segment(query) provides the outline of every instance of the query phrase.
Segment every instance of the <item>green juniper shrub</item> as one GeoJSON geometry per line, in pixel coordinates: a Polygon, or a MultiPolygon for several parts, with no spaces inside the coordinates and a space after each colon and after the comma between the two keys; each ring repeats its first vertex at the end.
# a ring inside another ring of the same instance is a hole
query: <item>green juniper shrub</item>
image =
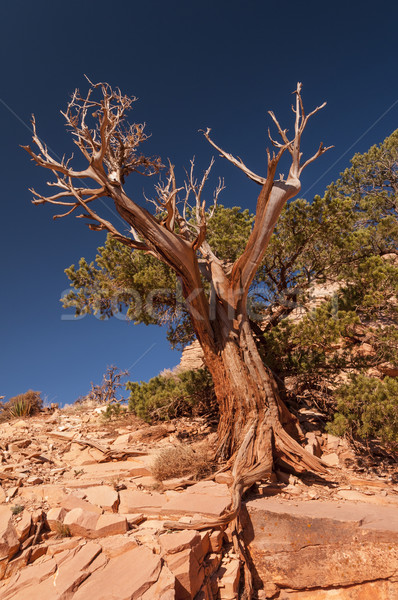
{"type": "Polygon", "coordinates": [[[207,413],[216,410],[216,404],[213,383],[209,372],[205,369],[196,370],[189,370],[178,373],[171,372],[154,377],[148,382],[128,382],[126,387],[130,391],[129,410],[141,418],[148,421],[154,419],[165,420],[183,415],[195,415],[207,413]]]}
{"type": "Polygon", "coordinates": [[[326,426],[329,432],[339,436],[347,435],[355,439],[359,439],[364,441],[377,440],[398,450],[398,380],[391,377],[386,377],[382,380],[360,374],[352,376],[350,382],[339,387],[336,392],[337,406],[333,421],[326,426]]]}
{"type": "Polygon", "coordinates": [[[116,403],[109,404],[106,408],[106,409],[102,414],[102,418],[106,421],[116,420],[124,415],[127,409],[127,406],[123,406],[120,402],[116,402],[116,403]]]}

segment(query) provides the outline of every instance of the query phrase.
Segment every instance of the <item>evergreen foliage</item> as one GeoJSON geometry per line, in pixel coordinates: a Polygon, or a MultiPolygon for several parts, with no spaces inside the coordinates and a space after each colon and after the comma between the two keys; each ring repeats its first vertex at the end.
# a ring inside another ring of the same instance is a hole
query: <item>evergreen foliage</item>
{"type": "Polygon", "coordinates": [[[128,382],[127,387],[130,392],[129,409],[138,416],[148,421],[154,418],[164,420],[186,414],[202,414],[215,410],[215,398],[213,386],[210,374],[205,368],[195,371],[185,371],[178,373],[171,372],[154,377],[148,382],[128,382]]]}
{"type": "MultiPolygon", "coordinates": [[[[393,413],[397,406],[397,388],[394,380],[369,377],[368,370],[384,363],[398,365],[398,170],[398,129],[381,144],[353,157],[351,164],[322,196],[317,196],[311,201],[296,199],[284,208],[250,292],[251,317],[264,360],[277,376],[283,391],[287,378],[295,378],[295,394],[308,393],[330,413],[337,410],[332,427],[334,431],[368,439],[373,435],[384,441],[396,441],[396,426],[393,413]],[[338,291],[329,299],[315,306],[311,294],[314,286],[338,284],[338,291]],[[354,373],[353,381],[335,391],[340,372],[354,373]],[[360,350],[364,343],[372,349],[367,352],[360,350]]],[[[64,306],[74,307],[77,314],[94,313],[106,318],[126,309],[127,317],[137,323],[168,325],[168,339],[174,347],[182,347],[193,339],[193,333],[175,275],[168,267],[142,252],[131,251],[109,236],[104,246],[99,248],[95,263],[81,259],[79,267],[71,266],[66,272],[72,284],[72,290],[64,299],[64,306]]],[[[155,378],[147,383],[130,383],[130,409],[143,418],[169,418],[186,410],[199,402],[206,406],[214,401],[210,378],[206,370],[155,378]]],[[[243,249],[253,224],[253,215],[248,211],[219,205],[209,221],[208,239],[217,256],[227,265],[235,260],[243,249]]]]}
{"type": "Polygon", "coordinates": [[[336,392],[337,406],[333,421],[328,426],[328,430],[336,435],[348,435],[356,439],[367,440],[376,439],[398,449],[398,380],[387,376],[383,380],[359,374],[352,376],[350,383],[341,386],[336,392]]]}

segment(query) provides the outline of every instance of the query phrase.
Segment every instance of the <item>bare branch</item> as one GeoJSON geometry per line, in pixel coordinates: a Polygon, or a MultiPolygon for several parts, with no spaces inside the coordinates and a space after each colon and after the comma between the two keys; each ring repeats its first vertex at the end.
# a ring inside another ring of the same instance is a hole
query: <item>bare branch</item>
{"type": "Polygon", "coordinates": [[[295,105],[292,109],[295,115],[294,136],[290,141],[287,135],[287,130],[282,128],[273,112],[269,110],[269,115],[275,124],[282,141],[282,143],[273,139],[269,133],[270,141],[279,151],[277,156],[273,155],[267,149],[268,161],[268,174],[257,202],[255,223],[244,252],[233,266],[231,277],[231,285],[235,291],[235,302],[239,301],[246,296],[250,285],[267,247],[277,220],[284,206],[288,200],[298,193],[301,186],[299,178],[303,169],[319,157],[328,149],[321,144],[317,152],[301,166],[300,163],[302,155],[300,151],[301,136],[310,117],[324,107],[325,103],[306,115],[301,95],[302,84],[299,82],[295,91],[296,99],[295,105]],[[275,171],[282,154],[287,149],[291,155],[292,161],[287,180],[283,182],[283,176],[279,181],[275,181],[275,171]]]}
{"type": "Polygon", "coordinates": [[[331,149],[335,146],[332,145],[327,147],[324,147],[322,141],[316,153],[310,158],[302,165],[301,164],[299,173],[301,174],[304,169],[310,164],[323,154],[330,149],[331,149]]]}
{"type": "Polygon", "coordinates": [[[241,160],[236,158],[232,155],[226,152],[218,146],[211,140],[210,135],[211,129],[207,128],[203,133],[208,142],[225,158],[244,172],[247,177],[256,183],[260,185],[264,185],[266,179],[256,174],[249,169],[241,160]]]}
{"type": "Polygon", "coordinates": [[[144,243],[130,238],[122,234],[108,221],[99,216],[98,214],[89,207],[87,203],[73,186],[71,179],[70,182],[70,191],[76,199],[78,204],[83,207],[90,218],[96,221],[99,224],[89,224],[89,228],[97,231],[106,230],[116,239],[124,244],[129,246],[132,248],[140,250],[148,251],[151,249],[144,243]]]}
{"type": "Polygon", "coordinates": [[[269,136],[271,141],[276,147],[281,148],[285,145],[287,147],[290,153],[292,153],[292,151],[291,146],[292,142],[290,142],[287,136],[287,129],[283,130],[280,125],[273,111],[268,111],[268,113],[271,117],[276,126],[281,137],[284,143],[280,144],[279,142],[273,141],[270,135],[269,136]]]}

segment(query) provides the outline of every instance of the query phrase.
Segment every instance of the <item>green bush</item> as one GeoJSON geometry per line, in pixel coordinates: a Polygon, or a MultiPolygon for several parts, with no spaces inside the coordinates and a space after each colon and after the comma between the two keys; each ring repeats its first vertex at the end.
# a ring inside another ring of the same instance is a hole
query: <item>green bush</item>
{"type": "Polygon", "coordinates": [[[328,424],[327,428],[329,432],[339,436],[346,435],[366,441],[375,439],[395,447],[398,443],[398,380],[387,376],[382,380],[362,375],[354,375],[349,383],[343,385],[336,391],[337,409],[332,422],[328,424]]]}
{"type": "Polygon", "coordinates": [[[18,417],[26,417],[31,416],[39,412],[42,408],[43,403],[40,392],[29,390],[28,391],[11,398],[8,402],[2,404],[0,416],[1,420],[6,420],[18,417]]]}
{"type": "Polygon", "coordinates": [[[117,403],[109,404],[106,408],[106,409],[102,414],[102,418],[106,421],[116,420],[120,418],[125,415],[127,407],[126,406],[122,406],[120,402],[115,402],[117,403]]]}
{"type": "Polygon", "coordinates": [[[128,382],[126,388],[130,390],[129,409],[138,416],[148,421],[154,419],[165,420],[183,415],[201,414],[215,410],[216,404],[213,383],[209,372],[205,368],[195,371],[185,371],[178,373],[172,372],[154,377],[148,382],[128,382]]]}

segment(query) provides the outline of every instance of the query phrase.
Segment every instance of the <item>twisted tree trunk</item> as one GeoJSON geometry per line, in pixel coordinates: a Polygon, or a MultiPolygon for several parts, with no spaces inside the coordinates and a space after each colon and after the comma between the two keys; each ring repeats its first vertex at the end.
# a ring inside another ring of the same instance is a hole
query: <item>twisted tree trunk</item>
{"type": "Polygon", "coordinates": [[[242,315],[235,330],[232,326],[228,332],[220,326],[218,319],[214,323],[216,343],[209,346],[206,340],[199,339],[204,352],[205,362],[212,376],[220,411],[220,420],[218,430],[218,455],[225,459],[233,457],[235,479],[244,476],[243,481],[245,488],[264,478],[268,478],[275,464],[300,472],[311,471],[324,474],[325,470],[317,458],[305,451],[292,436],[303,437],[297,419],[290,413],[279,396],[277,385],[271,371],[264,363],[258,352],[247,317],[242,315]]]}
{"type": "MultiPolygon", "coordinates": [[[[220,408],[219,455],[233,459],[232,509],[217,522],[224,525],[239,514],[242,492],[255,482],[269,476],[275,462],[283,463],[299,471],[309,470],[323,472],[321,461],[306,452],[287,432],[288,427],[299,428],[279,398],[275,381],[258,354],[247,317],[246,306],[251,283],[261,262],[280,214],[287,202],[301,190],[300,177],[303,169],[328,150],[321,145],[314,155],[302,164],[300,148],[301,137],[309,118],[326,104],[305,115],[301,94],[301,82],[296,87],[294,135],[290,140],[273,113],[269,113],[277,128],[281,141],[270,139],[277,152],[272,154],[267,150],[268,161],[266,177],[257,175],[245,166],[242,161],[225,152],[210,139],[208,129],[204,135],[215,149],[261,187],[257,202],[254,226],[242,254],[228,270],[215,255],[206,240],[206,219],[212,216],[214,209],[206,213],[202,194],[212,163],[199,183],[193,176],[193,165],[184,186],[178,189],[172,164],[166,183],[157,183],[157,208],[165,217],[157,218],[128,196],[123,187],[125,178],[132,173],[155,175],[162,166],[160,159],[148,157],[137,151],[146,137],[143,124],[126,125],[125,118],[135,99],[125,96],[105,83],[92,84],[85,98],[76,90],[63,115],[79,149],[87,161],[86,169],[78,171],[73,169],[69,159],[56,160],[37,134],[33,117],[33,140],[37,150],[24,146],[36,164],[52,172],[56,180],[48,185],[57,187],[57,193],[47,196],[32,190],[35,204],[47,203],[63,207],[64,213],[53,217],[57,219],[78,211],[77,216],[91,220],[90,229],[107,230],[115,238],[132,249],[146,252],[169,266],[181,281],[195,332],[204,352],[205,360],[213,379],[220,408]],[[92,203],[103,198],[111,198],[116,210],[129,227],[126,235],[92,208],[92,203]],[[279,162],[285,152],[292,157],[287,180],[274,178],[279,162]],[[177,205],[178,194],[184,188],[186,193],[181,212],[177,205]],[[211,285],[210,299],[204,293],[202,276],[211,285]],[[87,124],[89,116],[96,121],[92,129],[87,124]],[[190,195],[194,197],[193,208],[189,203],[190,195]]],[[[214,205],[223,187],[221,182],[214,194],[214,205]]],[[[251,595],[249,582],[247,596],[251,595]]]]}

